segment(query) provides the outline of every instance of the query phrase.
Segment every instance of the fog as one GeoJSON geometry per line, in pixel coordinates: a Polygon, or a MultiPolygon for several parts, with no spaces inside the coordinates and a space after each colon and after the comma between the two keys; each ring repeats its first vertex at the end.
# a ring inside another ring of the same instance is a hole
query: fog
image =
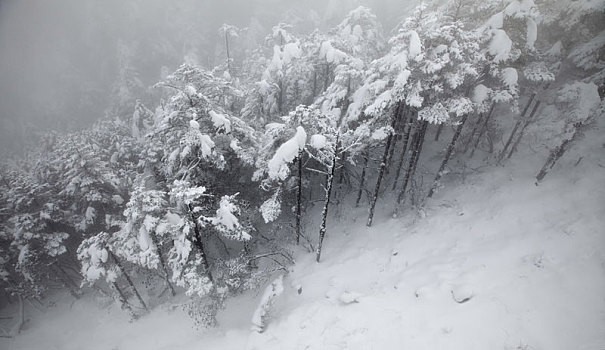
{"type": "Polygon", "coordinates": [[[0,0],[0,154],[17,153],[26,146],[31,146],[42,132],[49,130],[65,131],[87,126],[105,114],[111,100],[112,88],[118,78],[119,62],[126,60],[128,65],[136,70],[142,86],[148,87],[160,79],[162,69],[174,69],[187,57],[206,67],[212,67],[215,63],[219,27],[224,23],[245,27],[252,25],[263,37],[280,21],[294,24],[297,31],[304,32],[319,27],[326,28],[339,22],[351,8],[361,5],[371,7],[388,30],[410,6],[409,2],[392,0],[359,1],[355,0],[306,1],[274,0],[229,0],[225,1],[195,0],[166,1],[162,0],[0,0]]]}

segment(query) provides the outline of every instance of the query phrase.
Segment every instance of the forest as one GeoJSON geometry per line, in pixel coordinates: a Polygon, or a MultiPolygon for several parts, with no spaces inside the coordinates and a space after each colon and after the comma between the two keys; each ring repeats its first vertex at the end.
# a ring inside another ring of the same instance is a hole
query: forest
{"type": "MultiPolygon", "coordinates": [[[[4,158],[0,170],[0,290],[5,303],[39,303],[60,290],[77,299],[93,294],[115,303],[135,322],[155,308],[178,300],[199,328],[212,327],[226,301],[247,291],[260,289],[289,273],[301,249],[320,266],[327,257],[324,249],[336,233],[330,228],[337,212],[363,207],[363,224],[370,227],[380,221],[410,213],[423,217],[426,204],[439,197],[444,187],[455,187],[466,173],[507,166],[522,149],[532,147],[542,161],[534,165],[535,186],[541,186],[557,168],[558,162],[603,115],[605,87],[605,6],[602,1],[530,0],[433,0],[420,2],[389,32],[368,7],[358,7],[341,17],[340,23],[327,29],[302,30],[294,23],[276,22],[268,33],[227,24],[216,29],[218,60],[210,67],[191,54],[170,71],[165,66],[158,81],[147,87],[142,81],[129,42],[121,42],[117,49],[119,68],[104,117],[79,130],[45,132],[22,154],[4,158]]],[[[265,327],[265,311],[273,303],[269,295],[255,317],[260,331],[265,327]]]]}

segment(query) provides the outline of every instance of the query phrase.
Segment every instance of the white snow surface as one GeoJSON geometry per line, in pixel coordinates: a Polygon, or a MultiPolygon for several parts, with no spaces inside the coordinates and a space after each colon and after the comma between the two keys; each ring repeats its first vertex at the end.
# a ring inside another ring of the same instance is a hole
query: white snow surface
{"type": "MultiPolygon", "coordinates": [[[[219,207],[216,211],[216,216],[207,219],[218,228],[217,229],[225,234],[230,235],[235,231],[241,229],[241,225],[238,219],[235,215],[239,211],[236,205],[232,202],[233,196],[224,195],[221,199],[219,207]]],[[[236,237],[232,237],[241,240],[248,240],[252,237],[242,229],[238,232],[236,237]]]]}
{"type": "Polygon", "coordinates": [[[496,29],[498,30],[494,30],[494,34],[488,48],[488,53],[493,56],[496,63],[500,62],[505,61],[509,58],[510,52],[512,48],[512,42],[511,40],[505,31],[501,29],[496,29]]]}
{"type": "Polygon", "coordinates": [[[532,48],[533,48],[535,43],[537,39],[537,30],[538,32],[537,24],[532,18],[528,18],[527,21],[527,26],[526,43],[527,47],[532,48]]]}
{"type": "Polygon", "coordinates": [[[491,91],[491,89],[482,84],[478,84],[474,89],[472,99],[474,103],[478,104],[482,104],[488,98],[491,91]]]}
{"type": "Polygon", "coordinates": [[[299,151],[305,147],[307,136],[306,132],[302,126],[298,126],[295,134],[292,138],[281,145],[277,150],[275,154],[268,163],[268,174],[271,179],[278,180],[276,179],[285,180],[289,173],[288,164],[292,162],[298,155],[299,151]]]}
{"type": "Polygon", "coordinates": [[[518,73],[516,69],[511,67],[507,67],[502,70],[501,74],[503,83],[507,86],[509,90],[515,90],[517,89],[518,77],[518,73]]]}
{"type": "Polygon", "coordinates": [[[230,133],[231,131],[231,121],[224,115],[220,113],[218,113],[214,111],[210,111],[209,114],[213,123],[213,126],[218,130],[222,130],[226,133],[230,133]]]}
{"type": "Polygon", "coordinates": [[[417,32],[413,30],[410,33],[409,53],[409,57],[413,59],[420,55],[422,52],[422,46],[420,38],[417,32]]]}
{"type": "Polygon", "coordinates": [[[323,135],[319,134],[315,134],[311,136],[310,141],[310,146],[316,149],[322,149],[326,147],[327,143],[327,138],[323,135]]]}
{"type": "MultiPolygon", "coordinates": [[[[602,142],[605,125],[602,121],[564,155],[538,187],[534,184],[536,172],[547,156],[547,152],[519,151],[506,167],[494,167],[456,179],[449,178],[447,186],[425,205],[422,216],[409,210],[396,219],[392,217],[392,201],[387,196],[379,202],[373,228],[365,227],[366,208],[343,208],[337,217],[330,217],[321,263],[316,263],[313,255],[300,248],[296,253],[296,264],[284,278],[283,293],[275,298],[263,334],[251,330],[251,319],[262,297],[256,290],[228,300],[225,310],[219,311],[217,328],[200,331],[193,329],[185,310],[168,305],[155,307],[150,313],[131,323],[118,306],[103,309],[89,296],[76,300],[66,295],[56,296],[57,305],[40,311],[26,304],[27,327],[14,339],[0,339],[1,349],[121,350],[216,349],[224,350],[343,349],[404,349],[427,350],[543,349],[556,350],[605,348],[605,248],[605,200],[602,142]],[[583,161],[573,166],[581,155],[583,161]]],[[[318,210],[310,210],[311,222],[317,221],[318,210]]],[[[3,309],[3,316],[17,309],[3,309]]],[[[307,230],[316,229],[309,223],[307,230]]]]}

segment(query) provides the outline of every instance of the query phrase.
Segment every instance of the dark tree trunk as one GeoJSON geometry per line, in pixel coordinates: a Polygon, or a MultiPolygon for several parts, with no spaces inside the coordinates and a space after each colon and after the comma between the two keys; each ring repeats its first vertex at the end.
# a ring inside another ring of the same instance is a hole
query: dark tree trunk
{"type": "Polygon", "coordinates": [[[233,74],[231,66],[231,62],[229,46],[228,33],[229,32],[225,31],[225,41],[226,49],[227,63],[227,67],[229,75],[233,77],[233,74]]]}
{"type": "Polygon", "coordinates": [[[403,145],[402,151],[401,151],[397,167],[397,170],[394,182],[393,183],[392,190],[394,191],[396,188],[399,177],[400,177],[405,157],[409,143],[409,139],[413,124],[412,122],[408,120],[408,122],[405,128],[402,141],[403,145]]]}
{"type": "Polygon", "coordinates": [[[346,181],[346,152],[342,152],[341,159],[341,165],[339,173],[339,177],[338,184],[341,185],[345,183],[346,181]]]}
{"type": "Polygon", "coordinates": [[[172,296],[176,295],[175,289],[170,281],[169,273],[166,265],[156,236],[155,237],[155,232],[151,235],[152,241],[155,246],[157,250],[159,260],[161,268],[164,273],[164,278],[170,290],[172,296]]]}
{"type": "Polygon", "coordinates": [[[148,311],[147,305],[146,304],[132,281],[132,280],[126,271],[121,262],[113,252],[109,249],[107,249],[107,250],[118,267],[124,276],[133,292],[137,298],[137,299],[146,311],[148,311]]]}
{"type": "Polygon", "coordinates": [[[432,197],[438,185],[439,181],[442,176],[445,169],[452,155],[456,145],[458,139],[466,122],[468,115],[464,115],[461,120],[460,123],[457,127],[453,137],[449,145],[443,160],[439,169],[436,175],[427,197],[430,198],[432,197]]]}
{"type": "Polygon", "coordinates": [[[356,201],[355,206],[358,207],[363,193],[366,174],[369,158],[368,152],[366,151],[363,156],[364,158],[364,164],[362,170],[359,186],[357,197],[356,201]]]}
{"type": "Polygon", "coordinates": [[[484,119],[478,134],[474,144],[473,146],[473,150],[471,152],[470,157],[473,157],[474,153],[476,150],[481,140],[481,138],[486,131],[487,129],[488,123],[492,115],[495,108],[495,101],[491,106],[489,111],[487,115],[484,119]]]}
{"type": "Polygon", "coordinates": [[[517,121],[514,126],[512,131],[499,156],[497,160],[498,165],[502,160],[506,154],[507,151],[517,131],[521,125],[525,120],[525,116],[536,95],[535,93],[531,95],[531,96],[522,113],[517,121]]]}
{"type": "Polygon", "coordinates": [[[314,66],[313,73],[313,82],[312,95],[308,105],[311,105],[315,99],[317,92],[317,71],[315,67],[314,66]]]}
{"type": "Polygon", "coordinates": [[[396,116],[396,119],[392,126],[393,126],[393,138],[391,141],[391,146],[389,149],[389,157],[387,161],[385,171],[387,175],[391,170],[391,165],[393,161],[393,157],[395,156],[395,147],[397,144],[397,140],[398,130],[400,129],[400,125],[404,120],[406,116],[407,112],[402,106],[401,108],[397,108],[398,112],[396,116]]]}
{"type": "Polygon", "coordinates": [[[303,163],[302,159],[303,151],[301,150],[298,155],[298,177],[297,181],[298,181],[297,195],[296,218],[296,241],[297,245],[300,243],[301,229],[302,202],[302,171],[303,163]]]}
{"type": "Polygon", "coordinates": [[[582,127],[586,122],[582,123],[578,123],[575,125],[575,129],[574,133],[571,138],[564,140],[559,146],[552,150],[547,160],[536,177],[536,185],[544,179],[544,178],[557,162],[569,148],[572,143],[578,136],[582,127]]]}
{"type": "Polygon", "coordinates": [[[136,315],[129,304],[125,295],[116,282],[111,283],[118,294],[118,298],[121,304],[123,309],[126,309],[132,318],[136,318],[136,315]]]}
{"type": "Polygon", "coordinates": [[[479,128],[479,125],[482,124],[483,118],[485,117],[485,113],[480,113],[478,118],[476,122],[474,123],[473,128],[468,138],[465,143],[463,153],[467,152],[473,140],[475,135],[479,128]]]}
{"type": "Polygon", "coordinates": [[[323,91],[325,91],[329,85],[330,77],[330,67],[328,62],[325,67],[325,71],[324,84],[323,91]]]}
{"type": "Polygon", "coordinates": [[[397,202],[400,203],[403,201],[409,182],[414,175],[420,155],[424,141],[425,136],[428,123],[427,121],[423,121],[419,130],[416,135],[413,151],[409,162],[408,167],[401,190],[398,197],[397,202]]]}
{"type": "Polygon", "coordinates": [[[436,142],[439,141],[439,138],[443,128],[444,124],[442,123],[440,124],[439,124],[436,132],[434,141],[436,142]]]}
{"type": "Polygon", "coordinates": [[[283,80],[281,78],[278,82],[278,97],[277,102],[278,106],[278,110],[281,116],[283,114],[284,94],[283,80]]]}
{"type": "Polygon", "coordinates": [[[64,286],[74,298],[79,299],[80,295],[79,294],[79,289],[78,285],[74,282],[66,271],[60,266],[59,262],[58,262],[53,263],[53,264],[59,272],[57,276],[64,286]]]}
{"type": "Polygon", "coordinates": [[[194,243],[198,248],[202,257],[202,261],[205,268],[207,272],[207,276],[212,283],[214,280],[211,272],[210,267],[205,250],[204,244],[203,242],[203,238],[193,211],[193,206],[189,203],[188,208],[191,219],[194,224],[194,232],[195,236],[194,239],[194,243]]]}
{"type": "Polygon", "coordinates": [[[525,131],[528,126],[534,119],[536,113],[541,103],[540,101],[537,101],[529,116],[525,121],[520,131],[518,136],[510,150],[509,155],[508,153],[507,159],[510,159],[513,154],[517,149],[518,146],[524,135],[525,131]]]}
{"type": "Polygon", "coordinates": [[[330,200],[334,179],[334,174],[337,162],[338,155],[339,149],[339,137],[337,137],[333,156],[332,161],[326,180],[326,185],[324,206],[322,212],[322,222],[320,228],[319,235],[319,239],[318,246],[316,252],[316,261],[320,262],[323,241],[325,237],[326,231],[327,218],[330,200]]]}
{"type": "Polygon", "coordinates": [[[392,118],[391,124],[393,131],[388,135],[382,160],[378,176],[377,181],[373,195],[371,199],[371,204],[368,218],[367,225],[369,228],[372,224],[375,208],[379,193],[382,180],[384,176],[391,148],[391,144],[393,140],[395,125],[396,125],[398,116],[400,112],[400,108],[403,106],[400,102],[392,118]]]}

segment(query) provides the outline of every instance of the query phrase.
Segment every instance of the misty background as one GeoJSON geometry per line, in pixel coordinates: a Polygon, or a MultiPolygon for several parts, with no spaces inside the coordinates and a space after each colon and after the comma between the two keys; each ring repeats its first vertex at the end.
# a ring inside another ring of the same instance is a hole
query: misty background
{"type": "Polygon", "coordinates": [[[273,26],[281,22],[293,25],[293,30],[302,35],[310,32],[316,28],[326,29],[340,22],[348,11],[361,5],[371,8],[388,33],[417,1],[413,0],[228,0],[224,1],[202,0],[103,0],[0,0],[0,155],[19,153],[24,149],[33,145],[41,134],[48,130],[67,131],[85,127],[107,114],[128,116],[129,111],[111,109],[119,93],[116,89],[125,75],[134,76],[137,83],[133,98],[142,98],[151,91],[147,88],[160,80],[163,74],[171,72],[186,60],[210,68],[224,61],[224,39],[219,34],[219,28],[225,23],[248,29],[236,44],[234,51],[250,50],[260,45],[273,26]]]}

